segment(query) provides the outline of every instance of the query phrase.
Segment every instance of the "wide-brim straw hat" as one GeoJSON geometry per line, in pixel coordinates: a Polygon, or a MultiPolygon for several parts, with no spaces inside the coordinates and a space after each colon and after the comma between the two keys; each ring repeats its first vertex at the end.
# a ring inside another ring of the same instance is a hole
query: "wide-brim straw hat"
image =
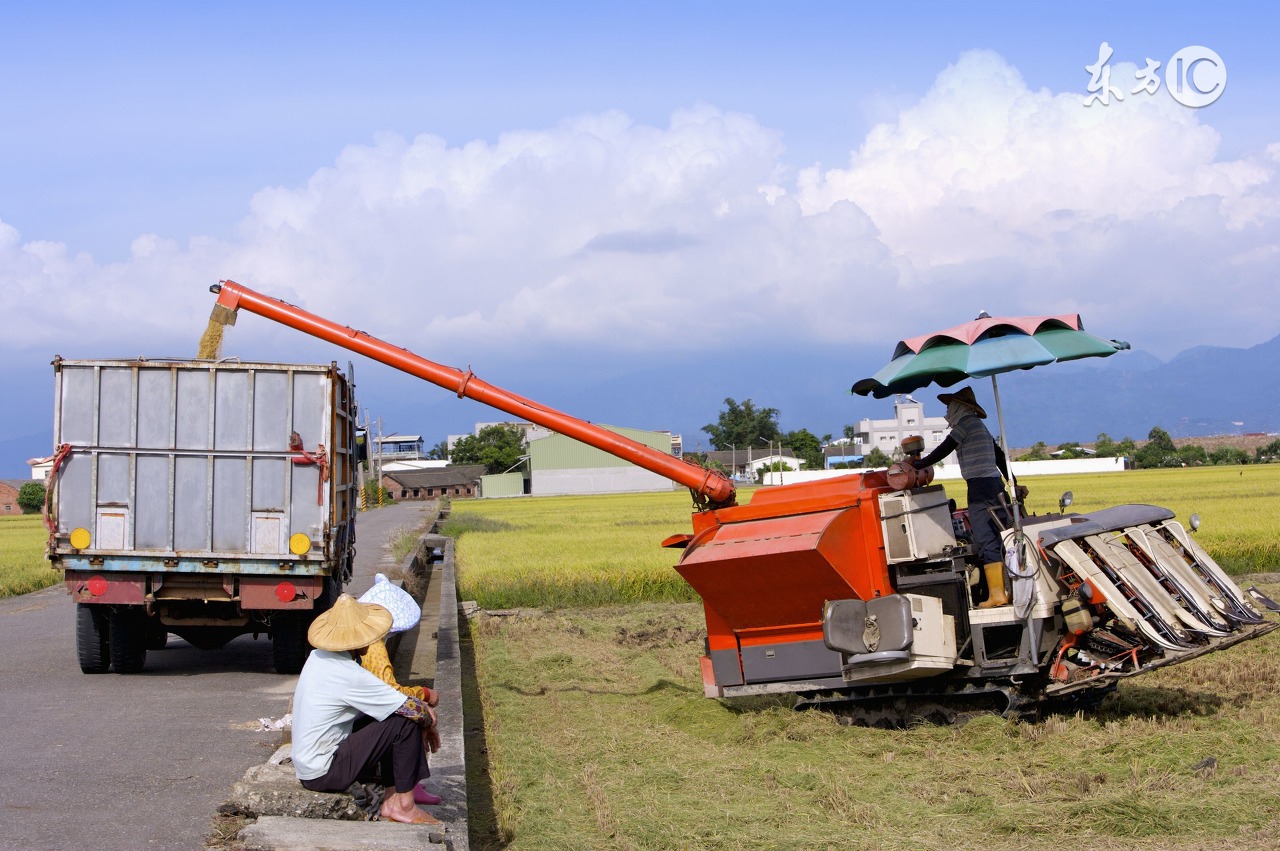
{"type": "Polygon", "coordinates": [[[986,412],[979,404],[971,387],[967,386],[954,393],[945,393],[941,394],[937,397],[940,402],[945,405],[949,405],[952,401],[958,402],[972,409],[980,419],[984,419],[988,416],[986,412]]]}
{"type": "Polygon", "coordinates": [[[421,608],[410,594],[402,588],[390,582],[384,574],[376,573],[373,585],[358,598],[360,603],[381,605],[391,612],[393,620],[390,630],[392,634],[403,632],[411,629],[418,624],[421,618],[421,608]]]}
{"type": "Polygon", "coordinates": [[[330,609],[316,618],[308,629],[308,639],[312,646],[318,649],[337,652],[352,650],[365,647],[386,636],[393,622],[392,613],[381,605],[361,603],[349,594],[342,593],[330,609]]]}

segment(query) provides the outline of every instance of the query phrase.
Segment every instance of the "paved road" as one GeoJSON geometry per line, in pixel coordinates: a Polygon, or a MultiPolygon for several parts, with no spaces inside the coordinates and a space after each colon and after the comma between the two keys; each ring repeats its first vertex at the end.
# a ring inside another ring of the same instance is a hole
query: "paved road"
{"type": "MultiPolygon", "coordinates": [[[[144,673],[132,676],[81,674],[74,651],[74,608],[61,585],[28,595],[0,600],[0,832],[0,849],[200,849],[209,832],[212,815],[248,767],[263,762],[280,739],[278,732],[255,732],[258,718],[277,718],[285,714],[296,680],[273,672],[271,643],[242,636],[218,651],[199,651],[173,636],[167,650],[149,653],[144,673]]],[[[420,524],[426,505],[402,503],[360,515],[355,578],[348,589],[360,594],[372,581],[373,573],[392,563],[384,543],[395,531],[420,524]]]]}

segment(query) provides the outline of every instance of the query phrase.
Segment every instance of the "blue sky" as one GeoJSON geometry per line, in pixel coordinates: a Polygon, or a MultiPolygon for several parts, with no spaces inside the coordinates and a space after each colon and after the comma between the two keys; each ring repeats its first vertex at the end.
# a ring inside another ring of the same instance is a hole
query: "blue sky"
{"type": "MultiPolygon", "coordinates": [[[[0,425],[0,456],[48,444],[52,358],[191,355],[210,305],[207,285],[229,277],[484,376],[528,381],[514,390],[578,401],[582,387],[644,382],[645,364],[656,364],[655,385],[678,369],[735,358],[651,421],[619,424],[698,432],[728,394],[783,408],[785,427],[832,431],[863,416],[884,416],[884,404],[840,395],[880,363],[899,338],[991,313],[1082,312],[1090,329],[1166,358],[1194,345],[1252,346],[1280,333],[1280,300],[1273,280],[1280,243],[1280,79],[1271,45],[1280,14],[1267,6],[891,3],[195,4],[9,3],[0,13],[0,73],[8,83],[0,114],[0,274],[6,397],[29,415],[0,425]],[[1193,111],[1160,91],[1084,108],[1088,72],[1103,40],[1113,46],[1112,79],[1130,89],[1136,68],[1194,44],[1213,48],[1227,65],[1228,85],[1217,103],[1193,111]],[[783,360],[793,369],[807,361],[846,360],[848,381],[778,397],[750,380],[783,360]]],[[[405,401],[406,385],[361,365],[364,406],[386,411],[394,430],[442,437],[490,415],[479,407],[405,401]]],[[[287,360],[348,358],[263,323],[242,323],[228,335],[227,354],[287,360]]],[[[587,418],[614,423],[635,413],[603,388],[587,418]]],[[[0,475],[23,475],[25,465],[5,456],[0,475]]]]}

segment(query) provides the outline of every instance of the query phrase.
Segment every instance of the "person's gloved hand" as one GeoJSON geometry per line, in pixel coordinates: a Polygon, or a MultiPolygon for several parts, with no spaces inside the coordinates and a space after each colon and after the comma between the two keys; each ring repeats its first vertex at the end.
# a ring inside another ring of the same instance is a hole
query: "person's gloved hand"
{"type": "Polygon", "coordinates": [[[1016,492],[1016,498],[1018,502],[1023,502],[1029,494],[1029,490],[1027,486],[1023,485],[1018,485],[1015,490],[1016,492]]]}

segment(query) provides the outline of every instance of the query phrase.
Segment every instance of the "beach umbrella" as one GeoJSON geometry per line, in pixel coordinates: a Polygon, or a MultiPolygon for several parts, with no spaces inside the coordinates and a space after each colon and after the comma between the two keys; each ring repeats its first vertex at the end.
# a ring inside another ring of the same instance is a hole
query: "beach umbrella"
{"type": "Polygon", "coordinates": [[[1105,357],[1130,347],[1126,342],[1104,339],[1085,332],[1079,314],[1049,316],[991,317],[984,313],[973,321],[941,331],[899,341],[889,363],[875,374],[854,384],[851,392],[883,398],[891,394],[909,393],[932,384],[948,387],[966,379],[992,377],[1001,373],[1053,363],[1090,357],[1105,357]]]}
{"type": "MultiPolygon", "coordinates": [[[[1054,363],[1090,357],[1105,357],[1130,347],[1127,342],[1105,339],[1086,332],[1079,314],[1008,317],[992,317],[983,312],[975,320],[941,331],[901,340],[896,346],[889,363],[872,376],[855,382],[852,393],[883,398],[893,394],[910,393],[932,384],[945,388],[968,379],[991,377],[1002,446],[1009,459],[1008,443],[996,378],[998,374],[1054,363]]],[[[1015,527],[1021,531],[1017,503],[1016,498],[1012,501],[1015,527]]]]}

